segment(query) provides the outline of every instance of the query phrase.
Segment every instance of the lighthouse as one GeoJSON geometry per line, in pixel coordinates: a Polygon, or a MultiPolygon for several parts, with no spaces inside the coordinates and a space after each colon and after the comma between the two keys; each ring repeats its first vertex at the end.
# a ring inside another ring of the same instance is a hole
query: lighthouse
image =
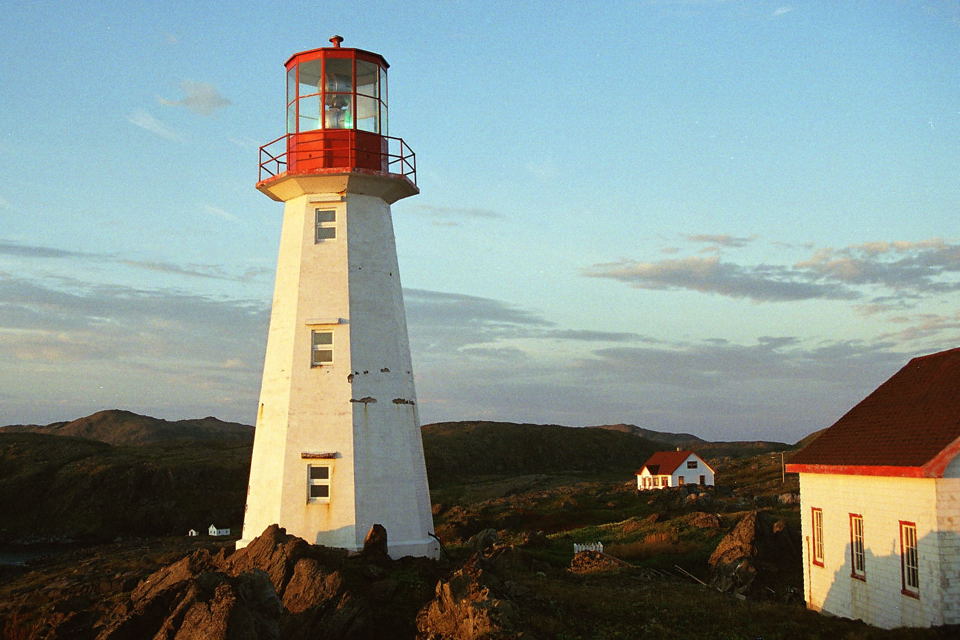
{"type": "Polygon", "coordinates": [[[341,36],[330,38],[332,46],[295,53],[286,63],[286,134],[261,147],[258,190],[284,206],[273,299],[258,409],[242,537],[236,545],[243,548],[273,522],[313,544],[358,550],[372,524],[385,526],[390,556],[437,556],[410,353],[390,204],[417,193],[414,154],[402,139],[388,136],[388,62],[378,53],[341,46],[341,36]]]}

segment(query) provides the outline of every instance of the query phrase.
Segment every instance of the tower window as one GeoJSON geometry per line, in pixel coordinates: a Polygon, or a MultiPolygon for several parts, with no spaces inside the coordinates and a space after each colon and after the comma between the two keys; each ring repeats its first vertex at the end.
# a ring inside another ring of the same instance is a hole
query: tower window
{"type": "Polygon", "coordinates": [[[329,465],[307,464],[307,502],[328,502],[330,498],[331,467],[329,465]]]}
{"type": "Polygon", "coordinates": [[[315,367],[333,363],[333,331],[311,331],[311,343],[312,347],[311,354],[311,366],[315,367]]]}
{"type": "Polygon", "coordinates": [[[315,243],[336,238],[336,210],[320,209],[315,209],[315,243]]]}

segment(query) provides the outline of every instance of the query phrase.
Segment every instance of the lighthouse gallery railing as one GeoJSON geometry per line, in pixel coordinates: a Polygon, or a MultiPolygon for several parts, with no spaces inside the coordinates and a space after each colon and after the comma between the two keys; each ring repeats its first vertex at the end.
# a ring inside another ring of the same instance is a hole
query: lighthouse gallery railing
{"type": "Polygon", "coordinates": [[[259,182],[287,173],[290,165],[290,155],[294,154],[294,164],[298,164],[297,159],[306,157],[319,153],[328,154],[336,160],[323,167],[323,171],[333,171],[344,168],[357,167],[358,158],[364,158],[363,164],[367,164],[371,157],[379,157],[379,164],[388,174],[406,177],[415,185],[416,181],[416,155],[403,139],[389,136],[380,136],[386,143],[386,150],[378,152],[367,147],[361,148],[356,144],[332,143],[328,140],[311,142],[298,141],[296,150],[290,151],[290,138],[298,134],[287,134],[260,147],[259,182]]]}

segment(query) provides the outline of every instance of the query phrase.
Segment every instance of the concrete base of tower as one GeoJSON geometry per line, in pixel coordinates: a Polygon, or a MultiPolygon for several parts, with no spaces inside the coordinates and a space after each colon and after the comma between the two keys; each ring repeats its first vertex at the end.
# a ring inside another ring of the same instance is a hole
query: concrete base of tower
{"type": "Polygon", "coordinates": [[[439,559],[439,545],[437,541],[430,538],[421,540],[394,542],[388,540],[388,553],[392,559],[397,559],[408,556],[419,557],[434,559],[439,559]]]}
{"type": "MultiPolygon", "coordinates": [[[[439,545],[437,541],[428,537],[428,539],[393,542],[388,542],[388,553],[391,558],[395,560],[406,556],[421,557],[435,559],[439,559],[439,545]]],[[[249,545],[253,539],[240,539],[234,544],[237,551],[249,545]]],[[[347,551],[356,552],[362,550],[359,548],[348,548],[347,551]]]]}

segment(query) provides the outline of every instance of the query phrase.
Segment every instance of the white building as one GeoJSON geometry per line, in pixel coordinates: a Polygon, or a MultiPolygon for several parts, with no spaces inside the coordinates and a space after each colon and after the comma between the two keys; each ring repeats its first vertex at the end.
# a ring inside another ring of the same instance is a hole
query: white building
{"type": "Polygon", "coordinates": [[[659,489],[690,484],[709,486],[714,485],[715,474],[713,468],[693,451],[683,451],[679,450],[655,452],[636,473],[638,490],[659,489]]]}
{"type": "Polygon", "coordinates": [[[231,528],[218,528],[213,524],[211,524],[208,529],[208,535],[213,536],[229,536],[231,532],[231,528]]]}
{"type": "Polygon", "coordinates": [[[805,597],[809,609],[854,618],[884,628],[907,626],[921,627],[960,623],[960,456],[960,348],[914,359],[792,458],[786,469],[800,474],[805,597]]]}
{"type": "Polygon", "coordinates": [[[340,46],[339,36],[330,39],[334,46],[297,53],[287,61],[287,135],[261,149],[261,179],[256,188],[284,205],[276,278],[257,419],[241,548],[274,523],[311,543],[354,550],[361,549],[366,534],[374,523],[386,527],[390,556],[437,556],[432,519],[390,204],[416,193],[414,155],[401,139],[386,136],[387,63],[379,54],[340,46]]]}

